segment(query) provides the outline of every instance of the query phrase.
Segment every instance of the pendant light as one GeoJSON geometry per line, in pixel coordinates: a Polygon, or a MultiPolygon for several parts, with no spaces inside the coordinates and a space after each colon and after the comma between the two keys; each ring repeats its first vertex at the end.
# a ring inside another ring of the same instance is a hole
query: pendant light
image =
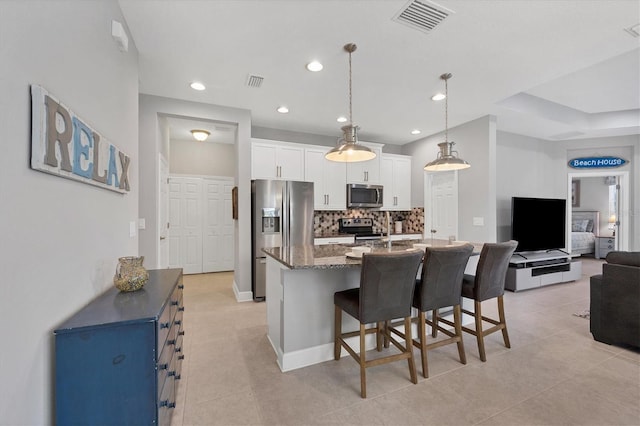
{"type": "Polygon", "coordinates": [[[452,77],[452,73],[445,73],[439,77],[445,81],[445,141],[438,144],[440,151],[438,154],[436,159],[425,165],[424,170],[429,171],[441,171],[462,170],[470,167],[470,164],[457,156],[459,154],[453,149],[454,141],[448,142],[448,86],[447,81],[452,77]]]}
{"type": "Polygon", "coordinates": [[[343,137],[338,140],[337,146],[324,155],[327,160],[339,162],[357,162],[370,160],[376,157],[375,153],[367,147],[358,143],[358,139],[357,134],[359,127],[353,124],[352,113],[352,75],[351,62],[352,53],[356,50],[357,46],[352,43],[344,45],[344,49],[349,53],[349,124],[342,127],[343,137]]]}

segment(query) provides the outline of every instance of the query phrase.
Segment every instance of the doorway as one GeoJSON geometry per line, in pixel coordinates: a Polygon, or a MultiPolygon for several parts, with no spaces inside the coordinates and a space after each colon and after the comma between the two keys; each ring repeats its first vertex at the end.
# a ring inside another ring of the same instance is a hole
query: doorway
{"type": "MultiPolygon", "coordinates": [[[[598,178],[603,186],[612,184],[611,178],[615,179],[615,184],[617,187],[615,193],[615,206],[614,211],[610,212],[609,199],[600,201],[600,205],[605,206],[599,209],[602,220],[608,222],[611,216],[615,215],[613,227],[609,232],[615,231],[615,250],[628,250],[629,242],[629,171],[596,170],[597,171],[568,173],[567,184],[567,189],[568,199],[571,200],[567,209],[567,223],[572,224],[572,217],[573,207],[583,209],[583,206],[588,206],[589,200],[584,198],[584,192],[581,188],[579,194],[575,194],[576,186],[572,184],[574,180],[581,179],[598,178]]],[[[570,253],[572,249],[572,243],[571,238],[568,238],[568,249],[570,253]]],[[[568,231],[570,236],[571,231],[570,227],[568,231]]],[[[610,194],[607,190],[606,194],[610,194]]]]}
{"type": "Polygon", "coordinates": [[[169,179],[169,267],[182,267],[185,274],[217,272],[233,270],[234,260],[234,232],[231,203],[233,183],[233,178],[192,177],[172,175],[169,179]]]}
{"type": "Polygon", "coordinates": [[[424,221],[425,225],[423,238],[428,239],[460,239],[458,232],[458,175],[457,171],[424,173],[425,202],[424,214],[425,218],[424,221]]]}

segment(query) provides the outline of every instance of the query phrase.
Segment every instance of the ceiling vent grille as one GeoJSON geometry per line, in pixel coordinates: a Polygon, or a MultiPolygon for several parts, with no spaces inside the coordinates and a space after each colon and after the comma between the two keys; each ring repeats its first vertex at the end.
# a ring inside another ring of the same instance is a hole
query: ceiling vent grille
{"type": "Polygon", "coordinates": [[[247,79],[246,85],[250,87],[258,88],[262,85],[264,78],[260,76],[254,75],[249,75],[247,79]]]}
{"type": "Polygon", "coordinates": [[[632,26],[624,29],[627,33],[633,37],[638,38],[640,35],[640,23],[637,24],[632,26]]]}
{"type": "Polygon", "coordinates": [[[393,18],[394,21],[404,24],[423,32],[428,33],[432,31],[450,15],[455,12],[433,2],[426,0],[410,0],[393,18]]]}

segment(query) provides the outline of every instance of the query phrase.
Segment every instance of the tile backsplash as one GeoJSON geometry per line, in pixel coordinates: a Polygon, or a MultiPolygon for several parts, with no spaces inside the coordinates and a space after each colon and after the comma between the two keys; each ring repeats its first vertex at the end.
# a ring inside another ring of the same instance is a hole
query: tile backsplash
{"type": "MultiPolygon", "coordinates": [[[[314,233],[317,235],[333,234],[338,232],[338,219],[345,217],[354,218],[369,218],[373,219],[373,232],[386,232],[386,212],[368,209],[349,209],[342,211],[314,211],[314,233]]],[[[423,233],[424,225],[424,208],[413,208],[409,211],[396,211],[390,212],[392,234],[394,230],[394,222],[398,220],[403,220],[403,233],[423,233]]]]}

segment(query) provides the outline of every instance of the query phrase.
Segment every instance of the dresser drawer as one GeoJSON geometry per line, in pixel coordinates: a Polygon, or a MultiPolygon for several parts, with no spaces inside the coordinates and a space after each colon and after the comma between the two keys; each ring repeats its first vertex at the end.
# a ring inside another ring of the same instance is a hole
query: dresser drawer
{"type": "Polygon", "coordinates": [[[169,332],[172,325],[172,321],[171,310],[168,306],[165,306],[159,318],[157,325],[158,347],[162,348],[167,338],[169,332]]]}
{"type": "Polygon", "coordinates": [[[613,238],[599,238],[599,246],[602,248],[606,248],[613,249],[613,248],[615,244],[615,239],[613,238]]]}
{"type": "Polygon", "coordinates": [[[169,372],[171,371],[174,352],[172,345],[171,347],[164,347],[161,353],[157,365],[158,400],[162,399],[161,398],[162,392],[164,392],[164,387],[169,377],[169,372]]]}
{"type": "MultiPolygon", "coordinates": [[[[175,396],[175,383],[173,375],[174,370],[170,370],[170,375],[168,375],[164,383],[160,397],[158,401],[158,424],[161,426],[170,424],[173,411],[176,405],[175,396]]],[[[173,364],[169,369],[174,369],[173,364]]]]}

